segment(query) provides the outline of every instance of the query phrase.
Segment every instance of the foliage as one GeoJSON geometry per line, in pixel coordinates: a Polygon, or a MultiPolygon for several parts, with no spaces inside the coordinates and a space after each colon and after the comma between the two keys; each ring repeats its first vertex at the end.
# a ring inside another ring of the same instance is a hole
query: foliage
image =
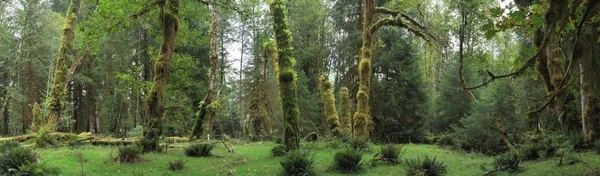
{"type": "Polygon", "coordinates": [[[171,171],[180,171],[184,169],[185,163],[184,161],[180,160],[175,160],[173,161],[168,161],[168,166],[171,171]]]}
{"type": "Polygon", "coordinates": [[[280,163],[284,170],[285,175],[295,176],[314,175],[314,173],[312,170],[313,160],[310,156],[309,152],[306,152],[295,150],[288,152],[284,159],[283,159],[280,163]]]}
{"type": "Polygon", "coordinates": [[[444,135],[440,136],[437,140],[435,144],[443,147],[446,146],[454,146],[455,144],[454,139],[455,141],[454,136],[450,135],[444,135]]]}
{"type": "Polygon", "coordinates": [[[345,149],[345,150],[335,153],[333,166],[332,167],[333,169],[343,173],[356,172],[360,171],[362,168],[361,166],[363,162],[362,159],[362,154],[360,151],[351,149],[345,149]]]}
{"type": "Polygon", "coordinates": [[[141,146],[136,143],[131,145],[120,147],[118,149],[118,156],[114,159],[122,163],[137,163],[145,161],[141,158],[141,154],[143,153],[143,146],[141,146]]]}
{"type": "Polygon", "coordinates": [[[387,144],[388,145],[383,145],[380,147],[380,151],[379,154],[381,159],[385,161],[388,161],[392,163],[400,163],[401,159],[400,161],[401,154],[403,151],[403,147],[399,145],[387,144]]]}
{"type": "Polygon", "coordinates": [[[521,162],[521,158],[518,153],[508,152],[496,157],[496,158],[493,163],[493,168],[494,166],[495,171],[501,171],[516,172],[520,170],[521,169],[519,165],[521,162]]]}
{"type": "Polygon", "coordinates": [[[408,166],[407,175],[416,176],[416,175],[435,176],[444,175],[448,172],[447,169],[447,165],[446,165],[441,161],[437,160],[437,156],[432,159],[427,156],[426,156],[422,160],[419,156],[415,159],[410,159],[406,161],[406,162],[408,166]]]}
{"type": "Polygon", "coordinates": [[[192,144],[185,148],[185,154],[186,156],[197,157],[205,157],[213,155],[211,153],[211,152],[214,148],[214,145],[212,144],[208,144],[205,143],[201,144],[192,144]]]}
{"type": "Polygon", "coordinates": [[[309,133],[307,136],[306,134],[305,140],[308,142],[313,142],[318,140],[319,136],[319,134],[315,132],[313,132],[309,133]]]}
{"type": "Polygon", "coordinates": [[[366,138],[360,137],[354,137],[352,138],[351,138],[349,142],[350,142],[352,148],[359,151],[368,150],[369,150],[368,141],[366,138]]]}
{"type": "Polygon", "coordinates": [[[53,135],[47,132],[43,126],[38,132],[38,134],[36,138],[35,137],[36,146],[42,148],[50,146],[53,146],[58,144],[57,138],[53,135]]]}
{"type": "Polygon", "coordinates": [[[374,140],[389,143],[422,142],[425,135],[423,127],[425,118],[427,115],[427,96],[424,91],[423,74],[419,67],[421,62],[415,54],[415,50],[410,42],[413,38],[403,30],[397,29],[380,30],[379,35],[383,46],[377,49],[381,55],[375,55],[373,62],[373,74],[376,78],[373,79],[369,96],[370,107],[374,125],[376,130],[372,131],[374,140]]]}
{"type": "Polygon", "coordinates": [[[9,175],[35,175],[58,174],[59,171],[58,168],[53,168],[49,167],[44,163],[40,163],[39,160],[38,155],[30,149],[20,146],[16,143],[12,142],[0,142],[0,173],[5,173],[9,175]]]}
{"type": "Polygon", "coordinates": [[[288,149],[284,146],[280,144],[281,145],[274,146],[271,150],[271,155],[276,157],[279,156],[284,156],[288,151],[288,149]]]}
{"type": "Polygon", "coordinates": [[[142,137],[143,127],[144,126],[139,125],[127,132],[127,136],[130,137],[142,137]]]}

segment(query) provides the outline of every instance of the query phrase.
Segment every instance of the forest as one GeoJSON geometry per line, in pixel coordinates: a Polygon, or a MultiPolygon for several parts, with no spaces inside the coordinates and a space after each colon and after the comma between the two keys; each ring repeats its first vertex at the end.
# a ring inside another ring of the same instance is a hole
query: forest
{"type": "Polygon", "coordinates": [[[296,176],[319,175],[577,175],[600,176],[600,18],[599,0],[0,0],[0,175],[287,175],[296,176]]]}

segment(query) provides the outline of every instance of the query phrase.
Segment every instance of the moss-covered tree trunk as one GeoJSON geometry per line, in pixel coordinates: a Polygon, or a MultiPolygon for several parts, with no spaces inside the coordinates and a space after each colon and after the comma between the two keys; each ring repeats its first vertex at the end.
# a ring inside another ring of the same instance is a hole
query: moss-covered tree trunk
{"type": "Polygon", "coordinates": [[[322,73],[320,81],[321,81],[323,104],[324,102],[324,110],[326,118],[326,120],[329,130],[333,136],[338,136],[341,132],[340,123],[338,115],[336,109],[335,98],[334,98],[328,74],[323,74],[322,73]]]}
{"type": "Polygon", "coordinates": [[[68,72],[67,63],[73,56],[73,52],[75,33],[77,22],[77,14],[80,7],[80,0],[71,0],[70,5],[67,11],[63,30],[63,34],[58,56],[55,62],[55,66],[54,77],[50,93],[50,97],[48,107],[49,112],[42,121],[42,125],[49,131],[56,131],[59,124],[62,113],[62,109],[64,105],[64,100],[66,95],[67,73],[68,72]]]}
{"type": "Polygon", "coordinates": [[[203,123],[206,118],[207,114],[213,114],[217,110],[213,107],[218,107],[218,102],[213,102],[212,99],[213,94],[217,68],[218,54],[216,49],[217,45],[218,21],[218,10],[215,6],[214,9],[212,19],[211,29],[209,34],[210,40],[210,51],[209,55],[210,65],[210,78],[208,90],[204,100],[200,103],[199,107],[199,111],[196,115],[196,121],[189,139],[199,138],[204,130],[203,123]],[[210,104],[215,103],[212,105],[210,104]]]}
{"type": "Polygon", "coordinates": [[[352,131],[351,120],[351,113],[349,96],[349,92],[347,88],[345,87],[341,87],[340,90],[340,118],[342,134],[346,135],[350,135],[352,131]]]}
{"type": "Polygon", "coordinates": [[[273,21],[273,26],[277,48],[277,53],[279,65],[279,87],[281,96],[283,112],[283,145],[289,149],[298,149],[300,140],[298,127],[300,114],[298,106],[296,79],[296,74],[294,70],[295,60],[292,56],[292,49],[291,45],[292,37],[291,33],[288,28],[288,24],[286,15],[287,11],[283,0],[272,0],[269,4],[273,21]]]}
{"type": "Polygon", "coordinates": [[[164,94],[169,74],[169,66],[175,47],[176,34],[178,30],[179,26],[178,10],[179,6],[179,0],[166,0],[164,1],[156,1],[160,9],[158,20],[162,29],[162,41],[159,53],[159,56],[154,65],[154,78],[153,83],[146,100],[145,114],[148,120],[143,132],[144,138],[141,143],[142,143],[145,152],[155,151],[160,153],[161,149],[158,145],[159,143],[159,138],[162,133],[162,120],[164,101],[164,94]]]}
{"type": "Polygon", "coordinates": [[[369,134],[369,127],[372,122],[372,120],[370,116],[368,104],[369,104],[369,96],[371,73],[371,68],[372,52],[374,41],[374,32],[369,31],[373,20],[373,16],[375,8],[375,0],[365,0],[363,10],[363,39],[360,58],[360,61],[358,65],[359,73],[359,89],[357,95],[357,104],[356,111],[353,118],[354,135],[357,137],[361,137],[368,138],[369,134]]]}

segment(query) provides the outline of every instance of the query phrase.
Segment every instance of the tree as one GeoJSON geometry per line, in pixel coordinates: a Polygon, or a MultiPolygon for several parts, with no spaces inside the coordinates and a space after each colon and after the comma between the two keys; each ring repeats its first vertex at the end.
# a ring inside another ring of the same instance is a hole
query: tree
{"type": "Polygon", "coordinates": [[[292,49],[291,44],[292,40],[291,33],[288,28],[288,24],[286,14],[286,7],[283,0],[274,0],[269,3],[269,7],[271,11],[271,15],[273,19],[273,26],[277,48],[277,53],[280,71],[279,72],[279,80],[283,111],[284,112],[283,117],[283,145],[288,149],[300,149],[300,139],[298,126],[300,113],[298,107],[298,99],[296,83],[297,76],[294,70],[295,60],[292,56],[292,49]]]}
{"type": "Polygon", "coordinates": [[[63,35],[58,56],[55,62],[54,80],[53,80],[49,100],[48,108],[50,111],[41,122],[48,131],[55,131],[59,125],[62,113],[62,109],[64,108],[64,101],[66,94],[66,87],[69,81],[68,74],[67,63],[74,54],[73,48],[74,48],[75,33],[77,22],[77,16],[80,6],[80,0],[71,0],[65,19],[65,25],[63,29],[63,35]]]}
{"type": "Polygon", "coordinates": [[[358,137],[369,138],[369,131],[373,131],[373,125],[372,118],[369,112],[369,94],[371,83],[371,64],[373,51],[375,43],[375,33],[382,27],[388,25],[401,27],[406,29],[412,33],[430,42],[438,44],[440,46],[445,46],[445,43],[439,40],[428,32],[423,26],[409,16],[400,12],[391,10],[386,8],[376,8],[375,0],[364,0],[363,17],[363,38],[360,59],[358,64],[359,74],[359,89],[357,95],[357,102],[356,111],[353,118],[354,128],[354,135],[358,137]],[[377,13],[393,16],[392,17],[384,18],[374,21],[374,14],[377,13]]]}
{"type": "Polygon", "coordinates": [[[321,76],[322,97],[324,106],[324,112],[328,126],[329,131],[333,136],[337,136],[341,134],[340,122],[336,109],[336,105],[334,96],[332,91],[330,79],[329,81],[329,75],[324,73],[321,76]]]}
{"type": "Polygon", "coordinates": [[[161,148],[158,146],[159,142],[159,138],[162,133],[162,116],[164,112],[164,94],[169,74],[169,67],[172,56],[175,49],[175,45],[176,35],[179,28],[179,18],[178,16],[179,0],[168,0],[166,1],[156,1],[156,5],[160,8],[160,12],[158,20],[162,30],[162,41],[159,53],[159,56],[154,65],[154,81],[146,99],[146,105],[145,110],[148,121],[144,129],[144,138],[141,142],[145,152],[152,151],[160,152],[161,148]]]}

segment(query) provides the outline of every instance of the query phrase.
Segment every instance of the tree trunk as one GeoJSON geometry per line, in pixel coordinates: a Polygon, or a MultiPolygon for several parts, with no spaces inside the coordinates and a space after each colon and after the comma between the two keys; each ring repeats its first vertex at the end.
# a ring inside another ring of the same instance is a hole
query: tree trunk
{"type": "Polygon", "coordinates": [[[372,52],[375,34],[370,32],[370,27],[372,23],[374,10],[375,10],[375,0],[364,0],[363,19],[363,39],[361,51],[360,61],[358,65],[359,73],[359,89],[357,95],[357,108],[353,118],[354,124],[354,135],[357,137],[369,138],[369,131],[372,126],[372,120],[370,115],[368,106],[369,102],[369,97],[371,73],[371,66],[372,52]]]}
{"type": "Polygon", "coordinates": [[[280,67],[279,78],[280,85],[279,87],[282,101],[283,113],[283,127],[284,125],[283,134],[283,145],[288,149],[300,149],[300,143],[299,128],[298,128],[300,112],[299,113],[296,80],[296,74],[294,70],[294,66],[295,60],[292,56],[291,40],[292,41],[291,33],[288,28],[288,24],[286,14],[287,11],[284,4],[281,0],[275,0],[269,4],[273,21],[273,27],[278,51],[277,53],[279,61],[279,69],[280,67]]]}
{"type": "Polygon", "coordinates": [[[337,136],[341,133],[340,124],[339,118],[337,114],[335,100],[332,90],[331,85],[328,74],[322,74],[321,77],[321,81],[320,79],[322,90],[322,97],[324,106],[324,110],[327,124],[328,124],[329,130],[333,136],[337,136]]]}
{"type": "Polygon", "coordinates": [[[80,5],[80,0],[71,0],[70,6],[65,17],[65,26],[63,30],[63,35],[58,56],[55,63],[54,79],[52,84],[48,108],[50,111],[42,122],[48,131],[56,131],[59,124],[62,113],[62,109],[64,105],[64,99],[66,95],[66,90],[65,86],[67,83],[67,64],[68,58],[73,56],[73,52],[75,33],[77,22],[77,15],[80,5]]]}
{"type": "Polygon", "coordinates": [[[579,66],[580,80],[580,97],[581,115],[582,131],[584,138],[587,134],[587,132],[585,120],[585,104],[586,100],[585,98],[584,83],[584,79],[582,61],[580,60],[579,66]]]}
{"type": "MultiPolygon", "coordinates": [[[[209,52],[210,70],[209,85],[207,93],[204,99],[200,105],[198,114],[196,118],[196,122],[189,139],[197,138],[196,139],[200,138],[204,129],[203,127],[203,123],[210,111],[208,107],[212,102],[212,98],[213,94],[217,68],[218,55],[216,47],[217,47],[218,20],[218,15],[219,15],[217,7],[213,7],[213,12],[211,28],[209,36],[210,38],[210,54],[209,52]]],[[[211,128],[210,126],[211,124],[209,122],[209,129],[211,128]]]]}
{"type": "Polygon", "coordinates": [[[29,60],[27,64],[27,105],[23,108],[26,109],[25,114],[23,118],[22,125],[22,132],[24,135],[31,125],[32,119],[32,108],[34,104],[37,100],[38,98],[38,90],[36,84],[36,70],[33,65],[33,61],[29,60]]]}
{"type": "Polygon", "coordinates": [[[342,133],[345,135],[350,135],[352,131],[351,118],[350,101],[348,96],[349,94],[348,89],[345,87],[341,87],[340,90],[340,114],[341,120],[340,118],[341,123],[342,133]]]}
{"type": "Polygon", "coordinates": [[[162,133],[162,116],[164,112],[164,94],[169,74],[169,66],[175,47],[176,34],[178,30],[179,26],[178,7],[179,9],[179,0],[167,0],[165,1],[157,1],[157,3],[160,8],[159,21],[162,31],[163,36],[158,58],[155,63],[154,68],[154,80],[151,88],[147,96],[147,103],[145,109],[148,122],[144,129],[144,138],[141,142],[143,146],[144,152],[161,152],[161,148],[158,146],[159,142],[159,138],[162,133]]]}

